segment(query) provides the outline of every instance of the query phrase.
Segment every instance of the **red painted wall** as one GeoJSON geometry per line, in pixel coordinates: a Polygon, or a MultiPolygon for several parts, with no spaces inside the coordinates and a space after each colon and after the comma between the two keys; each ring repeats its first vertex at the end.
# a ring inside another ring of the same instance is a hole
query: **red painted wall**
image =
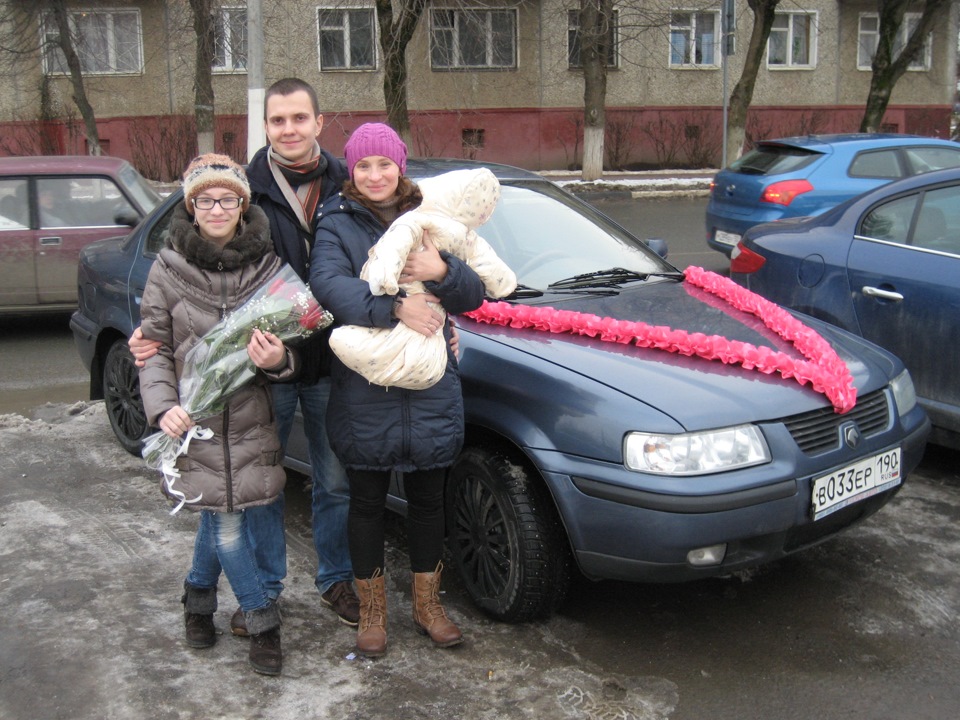
{"type": "MultiPolygon", "coordinates": [[[[436,111],[412,113],[412,156],[459,157],[511,164],[534,170],[577,168],[582,157],[582,110],[575,108],[558,109],[496,109],[472,112],[436,111]]],[[[639,107],[607,109],[606,149],[608,169],[718,167],[722,147],[722,110],[718,107],[639,107]]],[[[192,117],[117,117],[97,121],[105,153],[131,160],[148,178],[166,181],[176,179],[196,152],[194,122],[192,117]]],[[[862,116],[862,107],[845,106],[821,107],[756,107],[749,110],[747,140],[811,133],[856,132],[862,116]]],[[[78,123],[0,123],[0,155],[87,154],[86,142],[78,123]]],[[[949,137],[950,106],[900,106],[887,109],[885,125],[890,131],[930,136],[949,137]]],[[[350,132],[364,122],[386,120],[382,113],[327,114],[321,139],[325,148],[339,156],[350,132]]],[[[246,116],[218,116],[215,131],[217,149],[243,161],[246,150],[246,116]]]]}

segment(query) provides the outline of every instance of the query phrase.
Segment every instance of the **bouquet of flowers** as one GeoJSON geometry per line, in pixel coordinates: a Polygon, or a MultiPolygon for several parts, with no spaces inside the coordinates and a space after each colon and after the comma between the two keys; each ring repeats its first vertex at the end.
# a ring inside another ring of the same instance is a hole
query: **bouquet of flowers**
{"type": "MultiPolygon", "coordinates": [[[[271,333],[286,343],[306,337],[329,326],[333,321],[332,315],[318,304],[307,287],[289,265],[285,265],[274,278],[218,323],[186,354],[179,384],[180,405],[195,421],[221,413],[225,409],[229,396],[252,380],[258,370],[245,350],[255,329],[271,333]]],[[[198,423],[182,438],[171,438],[161,431],[145,439],[142,454],[149,467],[163,471],[168,480],[168,488],[173,494],[172,482],[178,475],[174,464],[177,456],[185,454],[192,438],[205,439],[212,437],[212,431],[201,428],[198,423]]],[[[187,500],[180,498],[182,506],[187,500]]]]}

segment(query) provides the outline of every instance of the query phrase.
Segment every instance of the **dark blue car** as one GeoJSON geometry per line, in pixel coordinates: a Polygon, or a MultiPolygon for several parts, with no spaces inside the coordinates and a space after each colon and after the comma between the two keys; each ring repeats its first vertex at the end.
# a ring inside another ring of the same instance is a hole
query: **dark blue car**
{"type": "Polygon", "coordinates": [[[709,246],[729,256],[743,234],[753,225],[794,217],[818,215],[848,199],[897,179],[934,170],[960,166],[960,144],[940,139],[898,134],[841,134],[837,135],[811,135],[758,142],[755,148],[717,174],[712,183],[706,214],[706,235],[709,246]]]}
{"type": "Polygon", "coordinates": [[[825,320],[883,346],[900,356],[911,372],[919,399],[932,421],[934,442],[960,449],[960,295],[960,169],[950,169],[909,178],[879,188],[815,218],[759,226],[747,232],[731,260],[731,278],[782,305],[825,320]]]}
{"type": "MultiPolygon", "coordinates": [[[[845,363],[859,396],[855,408],[840,415],[824,395],[791,379],[731,364],[582,335],[525,328],[522,317],[500,326],[460,317],[461,359],[467,426],[466,445],[450,472],[446,494],[450,556],[473,600],[493,617],[513,622],[548,615],[562,600],[574,568],[593,580],[677,581],[714,576],[771,561],[819,542],[874,513],[892,497],[921,458],[930,423],[914,399],[911,379],[899,359],[867,342],[817,321],[811,323],[845,363]]],[[[760,353],[789,362],[801,359],[793,347],[754,317],[695,287],[656,253],[603,215],[536,174],[503,166],[490,166],[502,183],[502,201],[480,232],[517,273],[521,284],[504,312],[549,314],[560,324],[612,318],[685,331],[692,342],[749,343],[760,353]],[[578,313],[560,318],[546,308],[578,313]]],[[[124,446],[135,453],[145,432],[136,372],[124,342],[138,321],[138,304],[151,261],[162,244],[176,194],[129,236],[92,245],[83,255],[79,277],[80,308],[71,321],[78,349],[91,374],[92,398],[104,397],[114,430],[124,446]]],[[[420,178],[469,165],[463,162],[411,161],[409,173],[420,178]]],[[[296,432],[287,451],[292,467],[307,467],[302,435],[296,432]]],[[[392,508],[403,511],[402,478],[396,478],[392,508]]]]}

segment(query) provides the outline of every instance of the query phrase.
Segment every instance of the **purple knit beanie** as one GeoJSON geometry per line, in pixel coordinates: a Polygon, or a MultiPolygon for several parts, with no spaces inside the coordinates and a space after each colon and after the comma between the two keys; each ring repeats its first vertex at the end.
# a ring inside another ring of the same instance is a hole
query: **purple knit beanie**
{"type": "Polygon", "coordinates": [[[406,172],[407,148],[404,142],[391,127],[382,123],[367,123],[358,127],[351,135],[344,147],[345,160],[349,174],[352,180],[355,165],[364,157],[373,156],[382,156],[391,159],[399,166],[402,175],[406,172]]]}

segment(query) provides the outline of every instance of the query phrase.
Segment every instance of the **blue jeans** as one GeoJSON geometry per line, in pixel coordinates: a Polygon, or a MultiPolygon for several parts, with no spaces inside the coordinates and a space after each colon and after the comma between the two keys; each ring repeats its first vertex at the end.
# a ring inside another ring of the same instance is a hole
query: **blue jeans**
{"type": "Polygon", "coordinates": [[[200,522],[195,540],[193,563],[186,581],[191,586],[202,589],[215,588],[222,570],[226,575],[241,608],[246,612],[267,607],[270,601],[259,573],[253,551],[248,542],[245,512],[223,513],[204,510],[200,514],[200,522]]]}
{"type": "MultiPolygon", "coordinates": [[[[326,431],[326,410],[330,392],[330,378],[323,378],[315,385],[292,384],[273,384],[273,400],[279,439],[285,447],[293,425],[298,402],[302,413],[312,472],[312,525],[314,544],[318,560],[315,584],[321,594],[336,582],[352,580],[353,574],[347,541],[347,518],[349,510],[349,485],[345,472],[330,447],[326,431]]],[[[285,548],[277,548],[270,538],[276,538],[276,527],[283,528],[283,507],[281,498],[279,508],[274,508],[277,503],[248,510],[248,528],[269,595],[274,598],[279,595],[286,572],[285,548]]]]}
{"type": "Polygon", "coordinates": [[[285,502],[282,492],[277,500],[268,505],[251,507],[244,510],[246,517],[247,540],[256,560],[265,589],[271,600],[276,600],[282,591],[287,565],[285,536],[284,531],[284,512],[285,502]]]}

